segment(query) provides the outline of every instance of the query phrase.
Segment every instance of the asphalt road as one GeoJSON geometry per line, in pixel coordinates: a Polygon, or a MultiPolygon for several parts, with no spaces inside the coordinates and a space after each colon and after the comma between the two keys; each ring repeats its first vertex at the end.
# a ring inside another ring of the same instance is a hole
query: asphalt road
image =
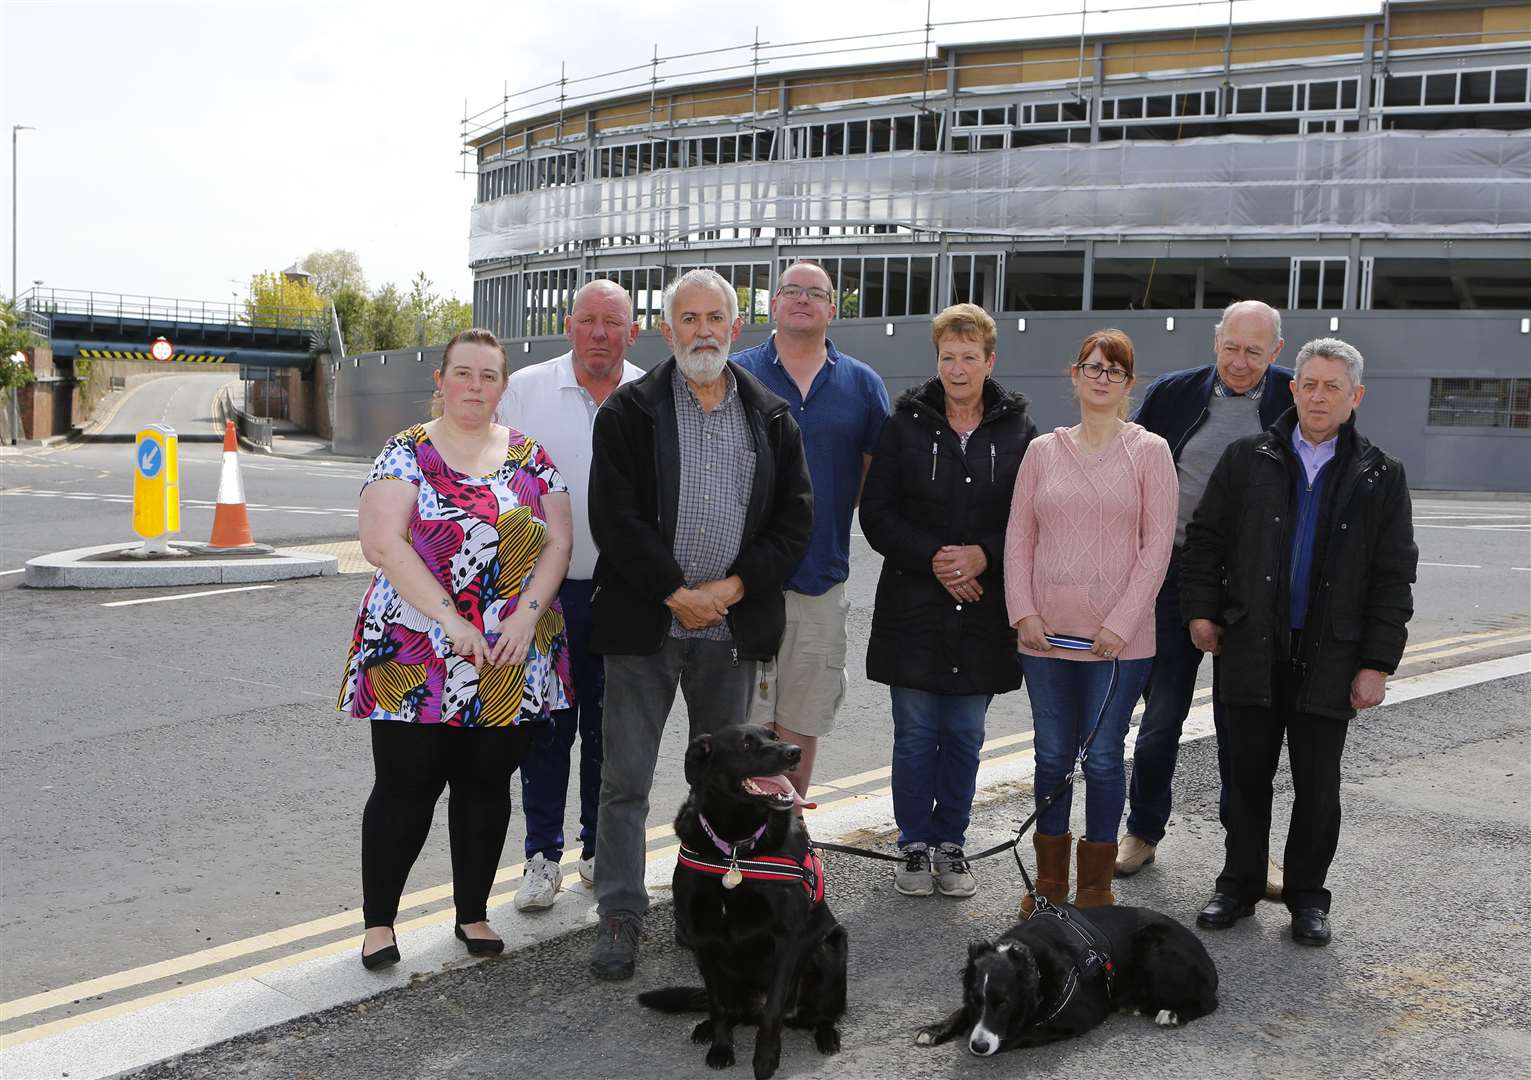
{"type": "MultiPolygon", "coordinates": [[[[805,1032],[787,1031],[780,1077],[829,1080],[989,1076],[1187,1078],[1395,1077],[1494,1080],[1524,1074],[1531,1034],[1526,1005],[1531,970],[1522,915],[1531,903],[1531,884],[1519,869],[1531,855],[1526,749],[1531,723],[1524,706],[1531,676],[1518,676],[1374,710],[1352,724],[1345,756],[1345,826],[1331,879],[1335,939],[1326,950],[1293,945],[1284,908],[1268,904],[1227,932],[1198,931],[1220,970],[1219,1010],[1181,1029],[1158,1029],[1145,1017],[1118,1014],[1079,1040],[977,1060],[959,1042],[928,1050],[912,1046],[913,1031],[956,1007],[968,941],[996,936],[1013,921],[1020,877],[1006,859],[979,864],[980,892],[969,901],[898,897],[880,866],[841,855],[827,859],[830,904],[849,934],[849,1004],[839,1056],[818,1056],[805,1032]]],[[[638,976],[628,984],[598,984],[583,972],[593,934],[589,929],[395,989],[362,1003],[326,1010],[130,1074],[142,1080],[414,1077],[419,1079],[528,1076],[558,1080],[748,1076],[754,1029],[739,1029],[740,1065],[719,1075],[687,1037],[697,1016],[656,1016],[633,1001],[636,990],[698,981],[691,958],[672,944],[667,905],[648,920],[638,976]]],[[[1206,740],[1184,746],[1176,782],[1176,816],[1158,862],[1116,888],[1122,901],[1149,906],[1190,922],[1221,862],[1214,744],[1206,740]]],[[[1025,786],[977,809],[974,828],[986,838],[1004,835],[1030,802],[1025,786]]],[[[1276,788],[1282,819],[1292,795],[1284,776],[1276,788]]]]}
{"type": "MultiPolygon", "coordinates": [[[[359,904],[358,829],[372,774],[364,731],[332,711],[343,655],[366,578],[355,575],[281,583],[274,587],[123,607],[102,604],[184,593],[183,589],[72,592],[22,590],[15,575],[0,580],[0,894],[0,1002],[175,958],[355,908],[359,904]]],[[[1411,641],[1431,648],[1412,657],[1405,673],[1527,650],[1531,615],[1531,500],[1421,500],[1415,510],[1424,560],[1411,641]]],[[[852,564],[850,690],[836,733],[824,743],[816,780],[839,783],[820,800],[884,786],[890,741],[886,689],[864,679],[864,650],[880,559],[856,538],[852,564]]],[[[48,469],[56,486],[110,448],[83,447],[0,458],[4,532],[49,550],[90,543],[90,504],[12,495],[16,484],[48,469]]],[[[314,510],[313,533],[338,539],[352,535],[355,519],[324,507],[354,507],[360,464],[323,465],[243,455],[252,505],[263,483],[292,507],[314,510]]],[[[663,828],[681,799],[682,722],[678,708],[664,744],[649,826],[663,828]]],[[[144,978],[122,988],[0,1022],[7,1032],[172,986],[179,978],[144,978]]],[[[413,890],[450,880],[443,812],[410,881],[413,890]]],[[[1024,693],[997,699],[988,717],[990,741],[1020,736],[1031,727],[1024,693]]],[[[312,947],[315,939],[300,937],[197,968],[198,977],[312,947]]],[[[260,511],[250,514],[261,541],[306,520],[304,514],[260,511]]],[[[515,815],[503,863],[519,863],[523,825],[515,815]]],[[[4,568],[20,565],[7,543],[4,568]]],[[[319,941],[346,937],[350,925],[319,941]]]]}

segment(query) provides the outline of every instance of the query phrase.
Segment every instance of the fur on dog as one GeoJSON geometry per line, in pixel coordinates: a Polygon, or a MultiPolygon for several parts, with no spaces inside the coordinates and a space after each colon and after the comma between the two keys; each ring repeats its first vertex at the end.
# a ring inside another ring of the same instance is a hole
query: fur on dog
{"type": "Polygon", "coordinates": [[[1216,1010],[1218,978],[1214,963],[1196,934],[1178,922],[1148,908],[1124,906],[1091,908],[1081,913],[1066,904],[1061,910],[1072,919],[1080,915],[1105,938],[1113,971],[1108,982],[1104,969],[1081,977],[1075,951],[1081,938],[1059,918],[1039,911],[1010,929],[994,942],[972,942],[963,978],[963,1005],[942,1022],[919,1029],[916,1044],[933,1047],[965,1034],[969,1051],[978,1056],[1075,1037],[1098,1025],[1112,1010],[1127,1010],[1151,1016],[1158,1025],[1175,1028],[1216,1010]]]}
{"type": "MultiPolygon", "coordinates": [[[[752,1061],[756,1078],[771,1077],[780,1063],[782,1025],[810,1029],[819,1052],[832,1055],[841,1047],[838,1023],[846,1008],[847,936],[822,898],[816,900],[803,879],[771,880],[750,875],[731,887],[722,875],[693,869],[679,862],[673,880],[677,937],[693,950],[705,987],[676,987],[640,993],[638,1002],[664,1012],[706,1011],[709,1016],[692,1031],[693,1042],[708,1043],[707,1065],[719,1069],[735,1064],[734,1027],[738,1024],[759,1024],[752,1061]]],[[[812,865],[808,835],[794,808],[802,801],[783,774],[797,765],[802,751],[762,726],[737,725],[692,739],[685,757],[685,774],[691,790],[674,823],[684,849],[720,862],[772,859],[784,867],[812,865]],[[725,853],[714,836],[733,849],[725,853]]]]}

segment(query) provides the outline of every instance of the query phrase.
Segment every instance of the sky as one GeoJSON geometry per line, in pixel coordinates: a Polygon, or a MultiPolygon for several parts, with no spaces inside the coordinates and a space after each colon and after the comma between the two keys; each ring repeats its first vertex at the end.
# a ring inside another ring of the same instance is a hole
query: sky
{"type": "MultiPolygon", "coordinates": [[[[0,0],[0,131],[19,125],[15,188],[6,169],[3,191],[20,209],[17,231],[6,212],[0,231],[5,293],[11,290],[9,257],[15,236],[19,285],[206,300],[244,298],[252,274],[284,268],[311,251],[344,248],[358,253],[371,287],[407,283],[423,269],[439,293],[468,298],[467,235],[475,184],[460,153],[463,112],[498,107],[503,97],[556,81],[594,76],[669,56],[740,46],[759,36],[774,55],[821,53],[842,41],[858,52],[792,57],[762,68],[765,72],[920,55],[927,0],[849,0],[722,7],[658,0],[550,2],[298,0],[0,0]]],[[[1080,0],[928,0],[935,44],[1078,34],[1080,0]]],[[[1169,0],[1085,0],[1089,31],[1223,23],[1229,5],[1207,1],[1165,7],[1169,0]]],[[[1236,22],[1379,10],[1378,0],[1234,0],[1236,22]]],[[[749,61],[747,50],[666,62],[661,70],[673,84],[710,67],[749,61]]],[[[590,91],[648,78],[642,72],[581,84],[590,91]]],[[[543,90],[514,98],[511,106],[536,102],[543,90]]]]}

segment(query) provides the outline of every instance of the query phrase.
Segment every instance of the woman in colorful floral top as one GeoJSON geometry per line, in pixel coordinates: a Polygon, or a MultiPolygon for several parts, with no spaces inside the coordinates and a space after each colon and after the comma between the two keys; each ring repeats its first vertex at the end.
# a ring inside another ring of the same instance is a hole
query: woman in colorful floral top
{"type": "Polygon", "coordinates": [[[491,420],[506,383],[506,355],[493,333],[475,328],[453,337],[434,376],[443,411],[439,418],[401,432],[386,444],[362,490],[358,532],[364,556],[379,568],[360,607],[339,703],[341,711],[370,721],[376,781],[363,816],[364,965],[375,969],[400,959],[392,929],[405,881],[429,831],[435,802],[450,784],[449,825],[458,936],[472,954],[495,953],[504,947],[486,922],[487,899],[506,835],[511,810],[509,784],[530,743],[529,724],[573,703],[563,616],[554,600],[567,568],[573,538],[568,490],[539,444],[491,420]]]}

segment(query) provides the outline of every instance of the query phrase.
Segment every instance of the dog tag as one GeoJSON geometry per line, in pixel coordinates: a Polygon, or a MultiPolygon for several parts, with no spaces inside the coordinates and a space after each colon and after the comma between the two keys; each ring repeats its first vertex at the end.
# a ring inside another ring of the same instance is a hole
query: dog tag
{"type": "Polygon", "coordinates": [[[737,866],[732,866],[722,877],[722,883],[725,889],[731,889],[735,888],[742,882],[744,878],[742,873],[737,866]]]}

